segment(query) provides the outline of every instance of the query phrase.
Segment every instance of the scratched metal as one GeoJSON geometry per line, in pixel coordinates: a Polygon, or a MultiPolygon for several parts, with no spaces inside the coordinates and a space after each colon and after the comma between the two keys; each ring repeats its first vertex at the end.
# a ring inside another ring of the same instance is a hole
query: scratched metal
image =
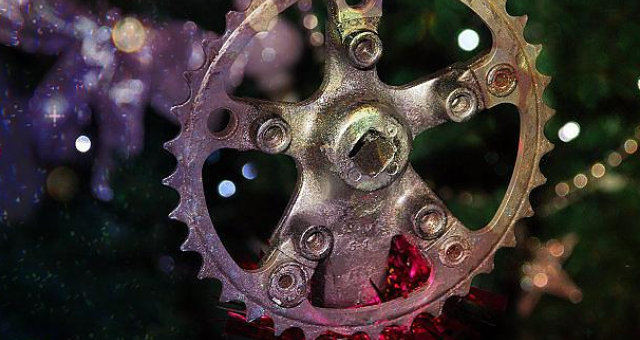
{"type": "Polygon", "coordinates": [[[297,0],[254,0],[246,11],[228,13],[226,35],[204,44],[208,59],[200,69],[186,73],[192,93],[188,101],[172,110],[182,124],[181,134],[165,146],[178,160],[177,170],[164,182],[180,193],[180,204],[170,216],[187,224],[190,232],[182,250],[199,252],[203,258],[201,278],[216,278],[223,282],[222,301],[243,300],[250,320],[266,315],[273,318],[277,335],[289,327],[300,327],[311,340],[327,329],[345,335],[363,331],[376,338],[387,325],[409,325],[419,313],[440,314],[446,298],[467,295],[473,276],[492,271],[494,253],[501,247],[515,246],[514,225],[519,219],[534,214],[528,198],[532,189],[546,182],[538,167],[541,158],[553,148],[542,133],[553,112],[543,102],[543,92],[550,80],[534,67],[541,48],[527,43],[523,35],[526,17],[511,17],[506,10],[506,0],[460,0],[484,20],[494,36],[493,48],[472,61],[454,65],[414,83],[396,87],[382,83],[374,68],[353,60],[354,56],[377,57],[383,47],[365,39],[377,36],[377,27],[382,15],[382,0],[366,0],[357,8],[350,8],[344,0],[325,0],[329,12],[324,83],[314,96],[297,104],[277,103],[231,97],[226,91],[225,80],[232,62],[255,34],[266,29],[270,20],[294,4],[297,0]],[[519,108],[521,124],[520,144],[515,170],[501,206],[486,228],[473,232],[465,227],[414,171],[408,161],[414,137],[438,125],[471,119],[478,111],[508,102],[519,108]],[[256,271],[244,271],[229,256],[215,230],[205,203],[202,176],[203,163],[212,152],[224,148],[282,153],[295,159],[299,174],[295,193],[271,240],[272,248],[256,271]],[[381,287],[392,237],[401,234],[420,249],[433,268],[430,282],[407,297],[376,305],[348,308],[373,301],[376,295],[372,283],[381,287]],[[425,207],[437,207],[447,216],[445,230],[431,239],[416,231],[416,214],[425,207]],[[230,124],[223,132],[211,133],[206,126],[210,114],[223,107],[233,112],[230,124]],[[310,227],[325,231],[329,236],[301,237],[310,227]],[[364,32],[365,46],[353,37],[364,32]],[[320,278],[311,290],[310,278],[320,278]],[[313,290],[313,303],[306,297],[313,290]]]}

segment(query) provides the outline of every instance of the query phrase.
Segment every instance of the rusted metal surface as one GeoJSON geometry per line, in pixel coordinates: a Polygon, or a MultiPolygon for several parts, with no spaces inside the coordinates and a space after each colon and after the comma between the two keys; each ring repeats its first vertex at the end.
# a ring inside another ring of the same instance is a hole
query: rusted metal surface
{"type": "Polygon", "coordinates": [[[533,213],[528,197],[532,189],[546,182],[539,170],[540,159],[553,148],[542,132],[552,113],[541,98],[549,79],[536,71],[535,63],[541,48],[528,44],[522,36],[527,17],[511,17],[506,10],[506,0],[461,0],[486,22],[493,34],[494,47],[478,59],[446,69],[420,81],[400,87],[386,85],[377,76],[375,65],[382,52],[376,29],[382,15],[382,0],[366,0],[357,8],[350,8],[344,0],[326,0],[328,11],[325,81],[315,95],[300,103],[276,103],[231,97],[226,91],[225,80],[232,62],[256,33],[265,30],[271,20],[297,0],[254,0],[246,12],[230,12],[225,36],[205,44],[208,59],[200,69],[186,73],[192,92],[187,102],[173,109],[182,126],[181,134],[165,146],[178,159],[177,171],[164,182],[180,193],[180,204],[170,216],[187,224],[190,232],[182,250],[199,252],[204,259],[200,277],[217,278],[223,283],[222,301],[243,300],[250,320],[266,315],[273,318],[277,335],[289,327],[300,327],[311,340],[327,329],[344,335],[363,331],[376,338],[387,325],[409,325],[419,313],[440,314],[447,297],[467,295],[473,276],[492,271],[494,254],[500,247],[515,246],[514,223],[533,213]],[[441,124],[467,121],[483,109],[509,102],[519,108],[521,121],[520,144],[515,170],[503,202],[491,223],[479,231],[471,231],[457,219],[409,165],[409,156],[415,136],[441,124]],[[296,190],[285,213],[271,239],[272,248],[256,271],[244,271],[232,260],[218,237],[206,206],[202,177],[203,164],[211,153],[224,148],[286,154],[296,160],[299,176],[296,190]],[[377,298],[374,286],[382,287],[391,240],[400,234],[419,249],[432,267],[430,282],[407,297],[365,307],[377,298]],[[211,133],[206,125],[211,114],[223,108],[233,113],[228,127],[223,132],[211,133]],[[311,287],[311,277],[321,280],[311,287]],[[313,303],[308,297],[313,290],[313,303]]]}

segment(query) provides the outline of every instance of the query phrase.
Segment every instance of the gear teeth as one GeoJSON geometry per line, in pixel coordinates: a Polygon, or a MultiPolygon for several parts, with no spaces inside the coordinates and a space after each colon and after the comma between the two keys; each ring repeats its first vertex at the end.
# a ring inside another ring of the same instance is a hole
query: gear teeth
{"type": "Polygon", "coordinates": [[[527,25],[529,19],[528,15],[522,15],[524,16],[517,17],[518,22],[524,27],[527,25]]]}
{"type": "Polygon", "coordinates": [[[529,200],[530,199],[527,199],[523,207],[523,211],[522,215],[524,218],[528,218],[533,217],[535,213],[533,208],[529,200]]]}
{"type": "MultiPolygon", "coordinates": [[[[495,266],[494,261],[494,255],[492,255],[486,259],[480,266],[477,270],[478,274],[487,274],[491,273],[494,269],[495,266]]],[[[504,236],[507,236],[503,242],[507,242],[509,241],[511,237],[507,235],[504,236]]],[[[508,233],[512,233],[511,231],[508,233]]]]}
{"type": "Polygon", "coordinates": [[[379,340],[381,335],[384,330],[384,326],[380,326],[373,329],[369,330],[367,334],[368,334],[370,340],[379,340]]]}
{"type": "MultiPolygon", "coordinates": [[[[222,289],[220,295],[220,301],[224,303],[235,301],[238,301],[242,302],[245,300],[243,295],[234,290],[226,280],[220,279],[218,275],[216,278],[217,278],[221,281],[222,285],[222,289]]],[[[213,275],[209,276],[204,276],[207,277],[213,277],[213,275]]]]}
{"type": "Polygon", "coordinates": [[[304,333],[305,339],[306,340],[314,340],[321,336],[323,333],[324,332],[320,329],[316,327],[309,328],[305,329],[302,329],[304,333]]]}
{"type": "Polygon", "coordinates": [[[514,228],[510,228],[510,229],[505,236],[502,242],[502,246],[504,247],[511,248],[515,248],[517,245],[517,240],[514,228]]]}
{"type": "MultiPolygon", "coordinates": [[[[281,336],[283,332],[287,329],[291,327],[292,326],[285,324],[284,320],[280,320],[272,315],[272,319],[274,323],[274,335],[277,337],[281,336]]],[[[305,336],[309,336],[306,334],[305,332],[305,336]]]]}
{"type": "Polygon", "coordinates": [[[547,179],[543,174],[539,173],[539,174],[535,179],[533,183],[533,184],[536,188],[542,186],[546,184],[548,180],[547,179]]]}
{"type": "Polygon", "coordinates": [[[170,218],[174,220],[180,221],[184,223],[188,223],[189,219],[187,214],[182,204],[179,204],[169,215],[170,218]]]}
{"type": "MultiPolygon", "coordinates": [[[[221,302],[244,301],[247,307],[247,321],[257,320],[266,314],[264,308],[247,300],[245,296],[233,286],[218,268],[212,254],[208,253],[205,236],[209,231],[202,230],[190,197],[184,194],[190,182],[185,182],[184,175],[187,169],[180,167],[183,163],[184,141],[187,137],[182,133],[174,140],[166,143],[164,147],[178,159],[179,165],[175,172],[164,180],[164,184],[173,188],[180,193],[180,205],[170,214],[170,218],[185,222],[189,227],[189,234],[181,249],[200,253],[204,262],[209,264],[201,266],[199,278],[216,278],[221,281],[222,287],[220,298],[221,302]]],[[[251,0],[245,12],[229,12],[226,17],[226,31],[220,38],[203,40],[204,61],[202,66],[195,70],[185,72],[184,77],[189,88],[189,96],[184,104],[174,107],[171,111],[179,120],[183,129],[192,112],[198,91],[202,88],[205,77],[211,66],[223,49],[228,39],[234,39],[238,29],[247,20],[254,31],[266,30],[268,22],[260,21],[253,22],[255,18],[251,17],[254,11],[268,0],[251,0]]],[[[524,58],[529,62],[536,92],[541,95],[552,79],[538,72],[535,64],[543,46],[527,44],[524,35],[524,28],[528,21],[528,16],[513,17],[506,12],[507,0],[492,0],[498,12],[503,11],[504,15],[510,18],[512,28],[516,30],[517,39],[524,41],[523,52],[524,58]]],[[[532,216],[533,212],[529,199],[532,189],[547,182],[540,171],[539,164],[542,157],[553,149],[553,144],[542,134],[538,146],[535,173],[531,180],[533,184],[526,193],[526,199],[520,210],[520,216],[532,216]]],[[[287,328],[298,327],[304,331],[307,340],[313,340],[332,327],[308,325],[275,313],[271,317],[274,323],[274,334],[279,337],[287,328]]],[[[418,314],[425,312],[440,317],[447,299],[443,298],[396,320],[398,326],[410,327],[418,314]]],[[[385,327],[385,320],[377,324],[351,328],[347,327],[340,328],[359,332],[366,331],[371,340],[378,340],[385,327]]],[[[494,268],[494,251],[476,269],[475,274],[490,273],[494,268]]],[[[516,243],[515,230],[511,226],[504,234],[499,246],[514,247],[516,243]]],[[[464,296],[469,293],[472,277],[470,277],[453,290],[451,295],[464,296]]],[[[540,117],[544,125],[550,119],[554,111],[542,103],[540,117]]],[[[541,102],[543,98],[537,98],[541,102]]]]}
{"type": "Polygon", "coordinates": [[[252,322],[261,318],[265,315],[265,312],[263,308],[255,304],[250,303],[246,303],[246,321],[248,322],[252,322]]]}
{"type": "Polygon", "coordinates": [[[441,316],[442,313],[444,308],[445,302],[446,301],[442,299],[434,302],[426,308],[426,312],[432,315],[433,316],[437,317],[441,316]]]}
{"type": "Polygon", "coordinates": [[[199,247],[199,243],[196,239],[192,230],[189,227],[189,235],[186,240],[185,240],[181,246],[181,250],[184,252],[196,252],[199,247]]]}

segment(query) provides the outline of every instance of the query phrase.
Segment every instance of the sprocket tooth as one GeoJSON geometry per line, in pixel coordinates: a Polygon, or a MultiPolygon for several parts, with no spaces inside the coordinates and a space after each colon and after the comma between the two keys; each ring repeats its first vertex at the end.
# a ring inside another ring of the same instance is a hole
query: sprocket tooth
{"type": "Polygon", "coordinates": [[[184,123],[187,117],[190,113],[190,107],[189,103],[192,97],[192,94],[190,89],[189,92],[189,96],[183,104],[176,106],[172,107],[170,111],[173,116],[177,118],[180,123],[184,123]]]}
{"type": "Polygon", "coordinates": [[[534,216],[535,213],[533,208],[528,198],[525,201],[525,202],[522,209],[522,217],[525,218],[529,218],[533,216],[534,216]]]}
{"type": "Polygon", "coordinates": [[[175,172],[163,180],[163,185],[170,187],[177,191],[179,191],[180,188],[180,184],[182,180],[182,174],[181,172],[178,168],[175,172]]]}
{"type": "Polygon", "coordinates": [[[236,11],[232,11],[227,13],[226,18],[226,31],[225,38],[231,32],[239,27],[242,23],[246,16],[245,13],[236,11]]]}
{"type": "Polygon", "coordinates": [[[547,179],[542,173],[538,173],[538,174],[535,178],[533,183],[533,187],[536,188],[542,186],[546,184],[548,180],[547,179]]]}
{"type": "Polygon", "coordinates": [[[265,315],[265,311],[263,308],[256,304],[246,302],[246,321],[248,322],[252,322],[261,318],[265,315]]]}
{"type": "Polygon", "coordinates": [[[511,248],[515,248],[517,245],[517,240],[514,228],[510,228],[505,235],[501,245],[504,247],[511,248]]]}
{"type": "Polygon", "coordinates": [[[181,147],[181,142],[179,138],[177,138],[170,141],[166,142],[163,146],[165,150],[176,156],[178,155],[181,147]]]}
{"type": "Polygon", "coordinates": [[[518,17],[517,16],[517,20],[522,27],[523,29],[526,26],[529,20],[528,14],[527,16],[526,14],[518,17]]]}
{"type": "MultiPolygon", "coordinates": [[[[493,271],[495,266],[494,261],[494,255],[492,255],[488,258],[478,267],[477,272],[479,274],[488,274],[492,272],[493,271]]],[[[513,232],[511,229],[509,232],[513,232]]]]}
{"type": "Polygon", "coordinates": [[[189,222],[189,220],[188,215],[184,206],[181,202],[169,215],[169,218],[175,220],[185,223],[185,224],[189,222]]]}
{"type": "Polygon", "coordinates": [[[284,331],[289,328],[293,327],[293,325],[288,325],[286,320],[281,319],[279,316],[275,315],[270,315],[273,321],[274,325],[274,334],[276,337],[281,336],[284,331]]]}
{"type": "Polygon", "coordinates": [[[307,327],[306,329],[304,328],[302,329],[304,333],[305,340],[314,340],[321,336],[323,334],[323,330],[317,327],[307,327]]]}
{"type": "MultiPolygon", "coordinates": [[[[235,301],[244,302],[244,295],[243,295],[239,293],[225,280],[220,280],[222,283],[222,289],[220,295],[220,301],[225,303],[235,301]]],[[[221,278],[217,277],[215,277],[219,279],[221,278]]]]}
{"type": "Polygon", "coordinates": [[[385,328],[384,325],[380,325],[368,330],[367,335],[368,335],[370,340],[378,340],[381,338],[381,334],[382,334],[385,328]]]}
{"type": "Polygon", "coordinates": [[[404,328],[410,329],[417,315],[421,314],[419,313],[415,313],[407,315],[406,315],[402,317],[397,320],[397,325],[401,327],[406,327],[404,328]]]}
{"type": "Polygon", "coordinates": [[[445,302],[445,300],[441,299],[440,299],[431,304],[426,308],[426,312],[435,317],[440,317],[442,314],[444,308],[445,302]]]}
{"type": "Polygon", "coordinates": [[[555,149],[555,145],[552,142],[545,138],[546,139],[542,142],[543,144],[543,149],[545,154],[547,154],[554,150],[555,149]]]}
{"type": "Polygon", "coordinates": [[[198,251],[200,247],[200,242],[197,237],[196,235],[190,227],[189,233],[186,239],[181,246],[181,250],[184,252],[198,252],[198,251]]]}

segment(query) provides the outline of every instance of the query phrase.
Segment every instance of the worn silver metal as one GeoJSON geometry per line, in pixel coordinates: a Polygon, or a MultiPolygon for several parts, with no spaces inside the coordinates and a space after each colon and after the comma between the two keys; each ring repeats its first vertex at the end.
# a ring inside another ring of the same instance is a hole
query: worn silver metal
{"type": "Polygon", "coordinates": [[[353,32],[346,40],[346,45],[351,62],[359,69],[369,69],[375,66],[382,56],[383,50],[383,44],[376,32],[368,31],[353,32]]]}
{"type": "Polygon", "coordinates": [[[304,231],[299,241],[299,250],[304,257],[313,261],[317,261],[326,258],[330,253],[333,247],[333,237],[331,231],[325,227],[321,226],[312,226],[304,231]]]}
{"type": "Polygon", "coordinates": [[[302,303],[307,298],[309,287],[309,281],[301,265],[295,262],[282,264],[272,271],[269,281],[268,293],[273,302],[278,305],[285,308],[292,308],[302,303]]]}
{"type": "Polygon", "coordinates": [[[501,64],[493,67],[487,76],[487,85],[492,95],[500,97],[504,97],[510,95],[515,89],[518,83],[516,71],[514,67],[508,64],[501,64]]]}
{"type": "Polygon", "coordinates": [[[276,117],[277,118],[270,118],[260,125],[256,133],[256,142],[260,150],[266,153],[273,154],[284,152],[289,146],[291,142],[291,137],[288,124],[280,118],[276,117]]]}
{"type": "Polygon", "coordinates": [[[468,120],[478,111],[478,100],[475,94],[472,90],[465,88],[458,88],[450,94],[447,100],[447,112],[451,120],[455,122],[463,122],[468,120]]]}
{"type": "Polygon", "coordinates": [[[414,228],[418,236],[427,240],[433,240],[439,238],[445,233],[447,226],[447,221],[448,221],[446,212],[438,206],[433,204],[429,204],[418,211],[414,219],[414,228]]]}
{"type": "Polygon", "coordinates": [[[343,0],[325,0],[329,11],[324,82],[315,95],[299,103],[275,103],[234,97],[228,94],[225,82],[231,66],[243,49],[258,32],[266,30],[270,21],[297,1],[293,0],[253,0],[245,12],[232,12],[227,17],[227,31],[222,37],[205,43],[206,61],[200,69],[186,73],[192,93],[188,101],[172,110],[182,126],[180,135],[165,146],[177,159],[177,170],[164,182],[180,193],[180,203],[170,216],[188,224],[189,236],[181,249],[200,253],[203,258],[201,278],[216,278],[222,282],[221,301],[239,300],[245,302],[249,321],[267,315],[273,319],[276,335],[291,327],[301,328],[309,340],[328,330],[347,335],[365,331],[375,340],[386,326],[408,326],[419,313],[439,315],[447,298],[466,295],[475,276],[492,270],[494,253],[502,247],[515,245],[514,226],[517,221],[533,214],[528,197],[532,190],[546,182],[539,170],[540,159],[553,148],[544,135],[544,126],[553,113],[541,99],[550,79],[536,71],[536,61],[541,48],[527,43],[523,35],[526,17],[511,17],[506,10],[506,0],[459,0],[483,19],[493,34],[492,50],[469,62],[450,67],[414,83],[403,86],[390,86],[379,79],[375,68],[363,69],[354,66],[344,48],[353,32],[376,32],[382,13],[382,0],[364,0],[362,5],[352,8],[343,0]],[[482,110],[504,103],[514,104],[519,110],[521,124],[518,154],[513,175],[502,204],[491,222],[482,229],[472,231],[455,218],[409,164],[408,157],[413,139],[421,133],[460,117],[449,114],[452,107],[467,120],[482,110]],[[223,149],[278,151],[294,159],[298,168],[298,183],[285,214],[271,237],[271,247],[257,270],[243,270],[232,260],[217,234],[206,205],[201,170],[210,153],[223,149]],[[377,298],[377,288],[383,287],[390,245],[393,238],[400,234],[415,245],[432,267],[429,283],[403,298],[371,305],[377,298]],[[299,242],[310,226],[324,226],[331,234],[333,247],[318,261],[304,253],[299,242]],[[422,237],[414,226],[416,214],[430,203],[442,207],[448,223],[443,234],[435,227],[432,239],[422,237]],[[223,134],[214,136],[207,127],[209,113],[222,108],[232,111],[233,123],[223,134]],[[499,77],[489,74],[499,65],[509,65],[516,76],[499,77]],[[274,118],[279,119],[275,126],[286,127],[279,131],[259,128],[274,118]],[[455,91],[464,91],[469,97],[450,101],[455,91]],[[282,144],[266,142],[287,140],[286,148],[270,148],[282,144]],[[516,79],[514,89],[504,79],[516,79]],[[321,283],[309,285],[312,277],[321,283]],[[476,98],[475,107],[467,99],[476,98]]]}

